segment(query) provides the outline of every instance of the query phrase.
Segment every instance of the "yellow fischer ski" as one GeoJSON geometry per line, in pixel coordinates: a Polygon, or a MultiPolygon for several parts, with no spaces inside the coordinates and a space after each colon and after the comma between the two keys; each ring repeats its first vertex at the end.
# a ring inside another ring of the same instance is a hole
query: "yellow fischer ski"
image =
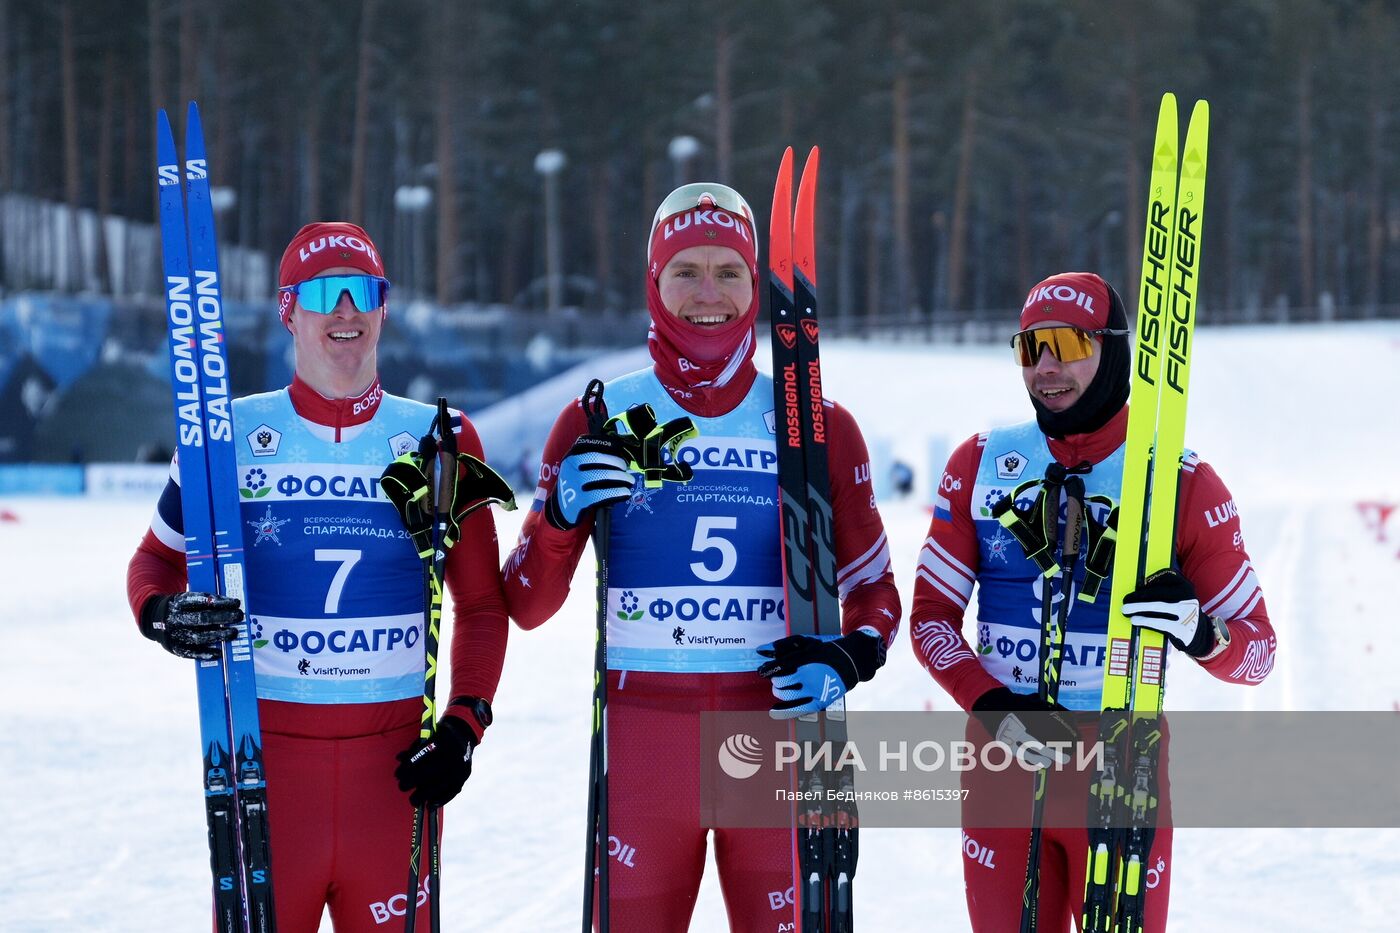
{"type": "Polygon", "coordinates": [[[1178,163],[1178,117],[1175,96],[1167,92],[1162,99],[1154,145],[1136,329],[1136,344],[1111,590],[1099,737],[1104,746],[1103,766],[1090,786],[1084,925],[1086,933],[1141,930],[1145,898],[1146,865],[1157,818],[1157,771],[1165,662],[1165,637],[1159,632],[1132,626],[1122,612],[1123,601],[1149,574],[1173,564],[1178,481],[1184,444],[1190,362],[1198,289],[1210,107],[1202,99],[1193,108],[1182,155],[1178,163]]]}

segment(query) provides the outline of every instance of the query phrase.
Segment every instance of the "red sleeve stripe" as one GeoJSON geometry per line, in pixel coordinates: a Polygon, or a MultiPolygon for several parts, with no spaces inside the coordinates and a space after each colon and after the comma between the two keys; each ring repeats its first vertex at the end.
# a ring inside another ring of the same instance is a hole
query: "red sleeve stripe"
{"type": "Polygon", "coordinates": [[[917,622],[913,627],[913,636],[928,666],[934,670],[945,670],[961,662],[978,660],[976,656],[958,631],[950,622],[939,619],[917,622]]]}
{"type": "Polygon", "coordinates": [[[1258,581],[1250,563],[1246,560],[1228,584],[1216,595],[1202,604],[1202,611],[1226,619],[1240,619],[1246,616],[1262,595],[1258,581]]]}
{"type": "Polygon", "coordinates": [[[1248,617],[1262,597],[1262,589],[1256,586],[1252,596],[1240,612],[1235,616],[1228,617],[1235,620],[1248,617]]]}
{"type": "Polygon", "coordinates": [[[891,571],[891,561],[886,536],[882,531],[878,538],[866,552],[838,571],[838,586],[840,598],[844,599],[853,588],[876,581],[891,571]]]}
{"type": "Polygon", "coordinates": [[[961,563],[931,537],[926,540],[921,553],[916,575],[925,579],[955,602],[961,608],[966,608],[973,589],[974,575],[971,570],[961,563]]]}

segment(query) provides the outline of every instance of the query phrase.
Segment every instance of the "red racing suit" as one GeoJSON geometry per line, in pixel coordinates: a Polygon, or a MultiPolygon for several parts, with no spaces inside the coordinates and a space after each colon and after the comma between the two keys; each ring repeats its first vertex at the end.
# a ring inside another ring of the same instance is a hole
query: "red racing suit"
{"type": "MultiPolygon", "coordinates": [[[[774,701],[768,682],[756,674],[758,642],[786,634],[781,615],[781,539],[771,381],[750,366],[738,377],[740,401],[722,410],[703,396],[666,387],[652,371],[640,371],[610,383],[604,395],[612,415],[640,400],[652,405],[660,422],[689,413],[700,432],[677,456],[694,465],[695,477],[688,485],[669,484],[653,492],[638,484],[631,499],[611,507],[608,708],[610,920],[612,930],[663,933],[687,930],[703,870],[708,833],[700,824],[700,712],[767,710],[774,701]],[[676,647],[709,639],[732,644],[713,632],[750,633],[744,649],[696,650],[676,647]]],[[[855,421],[847,411],[827,401],[835,544],[844,633],[863,629],[889,643],[897,629],[900,609],[882,523],[872,493],[867,450],[855,421]]],[[[545,520],[543,507],[554,487],[561,461],[588,423],[577,401],[559,414],[545,446],[534,505],[503,571],[509,613],[523,629],[538,628],[563,605],[592,526],[591,515],[570,531],[560,530],[545,520]]],[[[716,829],[715,854],[731,930],[769,933],[792,928],[793,872],[790,832],[782,829],[716,829]]]]}
{"type": "MultiPolygon", "coordinates": [[[[402,923],[412,809],[394,779],[395,756],[418,738],[423,672],[420,636],[423,607],[421,566],[393,508],[377,491],[377,476],[395,455],[428,429],[432,413],[427,406],[383,394],[378,380],[359,398],[328,400],[296,378],[287,390],[236,400],[234,414],[244,506],[249,612],[254,632],[266,629],[255,658],[269,805],[274,897],[281,933],[314,933],[328,904],[337,932],[384,930],[402,923]],[[416,652],[387,659],[387,675],[360,686],[312,676],[333,658],[351,670],[357,644],[367,649],[396,623],[413,629],[416,652]],[[305,614],[275,609],[310,604],[305,614]],[[311,615],[305,619],[266,618],[279,615],[311,615]]],[[[453,600],[450,697],[494,697],[509,632],[498,567],[499,551],[490,509],[480,509],[463,521],[460,539],[446,557],[445,585],[453,600]]],[[[177,468],[129,565],[127,587],[134,615],[152,596],[185,590],[187,583],[177,468]]],[[[482,458],[481,443],[469,421],[460,416],[460,451],[482,458]]],[[[443,710],[468,722],[480,738],[484,728],[470,708],[449,701],[443,710]]],[[[420,922],[427,929],[426,898],[419,892],[420,922]]]]}
{"type": "MultiPolygon", "coordinates": [[[[966,711],[985,692],[1001,685],[1023,693],[1034,691],[1036,664],[1019,651],[1028,639],[1019,637],[1015,627],[1035,624],[1033,564],[987,520],[998,474],[1005,480],[1028,459],[1025,427],[1014,445],[995,432],[974,436],[955,449],[943,474],[929,533],[919,556],[910,633],[917,656],[937,682],[966,711]],[[976,651],[961,631],[975,582],[979,585],[976,651]]],[[[1195,587],[1202,611],[1225,621],[1232,637],[1198,662],[1216,678],[1240,684],[1260,683],[1274,665],[1275,635],[1245,546],[1232,496],[1211,467],[1191,454],[1183,459],[1175,547],[1180,570],[1195,587]]],[[[974,930],[1014,930],[1019,924],[1029,830],[964,826],[963,851],[967,899],[974,930]]],[[[1041,929],[1067,930],[1082,906],[1087,835],[1084,829],[1046,828],[1042,860],[1041,929]]],[[[1105,464],[1084,476],[1089,494],[1108,487],[1115,501],[1122,460],[1104,464],[1124,446],[1127,407],[1103,427],[1089,434],[1048,439],[1029,426],[1060,465],[1105,464]]],[[[1098,626],[1076,626],[1078,604],[1067,622],[1067,654],[1062,683],[1074,685],[1066,705],[1075,710],[1097,710],[1102,671],[1108,582],[1099,599],[1098,626]]],[[[1163,931],[1169,901],[1171,829],[1165,824],[1156,831],[1149,861],[1146,930],[1163,931]]],[[[1023,773],[1011,768],[1004,779],[978,788],[998,799],[1030,801],[1030,785],[1023,773]]],[[[1092,743],[1097,726],[1095,715],[1081,715],[1081,737],[1092,743]]],[[[1166,769],[1160,775],[1163,823],[1170,811],[1166,769]]],[[[1062,799],[1087,802],[1087,771],[1082,788],[1069,788],[1062,799]]]]}

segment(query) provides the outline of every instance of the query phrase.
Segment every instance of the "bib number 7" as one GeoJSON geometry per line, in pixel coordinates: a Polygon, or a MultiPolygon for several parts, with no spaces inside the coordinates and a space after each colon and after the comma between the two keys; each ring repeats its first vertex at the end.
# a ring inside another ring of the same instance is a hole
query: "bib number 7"
{"type": "Polygon", "coordinates": [[[336,562],[340,563],[331,581],[324,604],[324,613],[336,615],[345,584],[352,569],[362,557],[362,550],[316,549],[313,558],[318,562],[336,562]]]}

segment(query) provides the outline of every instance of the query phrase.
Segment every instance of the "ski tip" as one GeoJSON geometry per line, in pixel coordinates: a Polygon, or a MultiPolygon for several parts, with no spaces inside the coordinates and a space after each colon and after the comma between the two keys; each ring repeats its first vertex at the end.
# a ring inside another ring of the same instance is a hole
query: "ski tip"
{"type": "Polygon", "coordinates": [[[793,288],[792,257],[792,188],[793,150],[789,146],[784,152],[776,179],[770,219],[769,254],[769,273],[790,292],[793,288]]]}
{"type": "Polygon", "coordinates": [[[1210,113],[1210,106],[1208,101],[1204,99],[1200,99],[1195,102],[1193,107],[1190,119],[1190,124],[1195,125],[1198,121],[1208,125],[1210,113]]]}
{"type": "Polygon", "coordinates": [[[186,127],[185,129],[187,144],[193,140],[199,140],[202,146],[203,135],[202,130],[202,123],[198,106],[196,102],[192,100],[188,106],[186,127]]]}
{"type": "Polygon", "coordinates": [[[819,163],[819,148],[814,146],[810,151],[800,180],[793,223],[793,262],[811,287],[816,287],[815,226],[815,205],[819,163]]]}
{"type": "Polygon", "coordinates": [[[156,154],[156,182],[159,189],[169,185],[178,184],[177,158],[173,131],[169,116],[163,108],[157,112],[157,121],[155,142],[156,154]]]}
{"type": "Polygon", "coordinates": [[[1169,92],[1164,94],[1159,108],[1158,121],[1158,134],[1160,139],[1163,129],[1170,129],[1173,135],[1178,131],[1179,124],[1177,103],[1174,95],[1169,92]]]}

